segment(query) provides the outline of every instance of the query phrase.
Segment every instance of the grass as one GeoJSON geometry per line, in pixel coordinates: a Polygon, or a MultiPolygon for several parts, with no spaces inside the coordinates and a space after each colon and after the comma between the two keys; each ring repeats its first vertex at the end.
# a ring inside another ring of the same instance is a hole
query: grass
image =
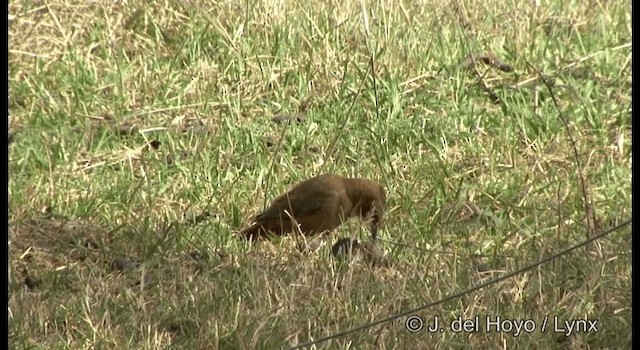
{"type": "MultiPolygon", "coordinates": [[[[10,148],[10,345],[14,348],[204,349],[288,348],[424,305],[530,264],[629,219],[631,190],[630,164],[631,12],[627,2],[466,2],[428,3],[410,2],[194,1],[134,2],[13,0],[9,5],[10,130],[15,136],[10,148]],[[359,260],[338,264],[328,253],[331,243],[344,235],[366,239],[369,232],[356,221],[350,221],[324,240],[327,244],[317,252],[303,251],[289,237],[250,246],[234,236],[268,201],[300,180],[326,172],[377,179],[389,190],[386,221],[379,243],[392,267],[371,268],[359,260]],[[472,72],[459,66],[470,53],[487,51],[514,67],[510,74],[478,63],[472,72]],[[279,124],[270,121],[274,115],[300,112],[307,116],[301,123],[279,124]],[[537,79],[539,71],[556,79],[552,92],[537,79]],[[494,104],[485,89],[500,98],[494,104]]],[[[494,317],[518,321],[533,320],[538,330],[513,336],[513,332],[407,332],[401,318],[314,345],[318,348],[627,348],[631,341],[631,301],[630,226],[625,226],[598,241],[531,270],[415,314],[427,322],[494,317]],[[597,320],[599,332],[539,332],[544,317],[561,320],[597,320]]]]}

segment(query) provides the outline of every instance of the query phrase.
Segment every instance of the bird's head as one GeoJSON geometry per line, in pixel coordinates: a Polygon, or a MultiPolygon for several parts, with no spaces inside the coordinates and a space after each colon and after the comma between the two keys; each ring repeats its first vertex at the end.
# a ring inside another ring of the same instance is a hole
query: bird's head
{"type": "Polygon", "coordinates": [[[348,195],[353,204],[353,210],[352,215],[356,215],[366,220],[371,220],[371,228],[373,240],[377,235],[377,231],[382,221],[384,214],[384,207],[386,200],[386,191],[384,187],[378,183],[374,181],[363,179],[349,179],[352,181],[346,187],[348,195]]]}

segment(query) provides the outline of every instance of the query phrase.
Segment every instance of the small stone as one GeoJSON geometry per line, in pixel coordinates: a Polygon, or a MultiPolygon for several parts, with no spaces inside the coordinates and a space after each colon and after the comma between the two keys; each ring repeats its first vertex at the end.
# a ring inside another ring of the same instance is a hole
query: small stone
{"type": "Polygon", "coordinates": [[[284,123],[288,122],[293,121],[297,123],[303,122],[306,118],[305,114],[301,112],[296,112],[298,113],[288,114],[280,114],[276,115],[272,118],[270,119],[274,122],[279,123],[284,123]]]}
{"type": "Polygon", "coordinates": [[[132,260],[128,258],[120,257],[119,257],[115,259],[114,260],[111,265],[112,269],[113,270],[117,271],[132,270],[138,267],[139,263],[132,260]]]}

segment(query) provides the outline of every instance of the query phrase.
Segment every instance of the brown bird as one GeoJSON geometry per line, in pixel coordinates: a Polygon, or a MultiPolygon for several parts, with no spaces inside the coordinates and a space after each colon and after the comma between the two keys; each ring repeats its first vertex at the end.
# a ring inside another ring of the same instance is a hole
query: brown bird
{"type": "Polygon", "coordinates": [[[288,192],[275,199],[267,209],[254,218],[254,223],[240,232],[241,236],[251,239],[267,236],[269,234],[283,235],[299,231],[306,235],[320,234],[335,229],[350,217],[358,216],[362,218],[371,220],[371,233],[374,240],[377,236],[377,231],[383,216],[383,206],[386,200],[386,192],[383,186],[374,181],[362,178],[348,178],[336,175],[326,174],[309,179],[298,184],[288,192]]]}

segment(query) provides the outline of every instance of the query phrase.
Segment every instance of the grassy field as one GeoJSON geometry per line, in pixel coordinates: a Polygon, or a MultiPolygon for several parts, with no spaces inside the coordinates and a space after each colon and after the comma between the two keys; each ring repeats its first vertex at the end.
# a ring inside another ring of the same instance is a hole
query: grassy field
{"type": "Polygon", "coordinates": [[[347,1],[108,1],[12,0],[9,4],[10,133],[10,260],[9,341],[12,349],[287,349],[335,334],[339,335],[306,348],[341,349],[549,349],[630,348],[631,339],[631,228],[624,224],[631,218],[631,15],[628,1],[347,1]],[[328,251],[341,236],[368,240],[368,227],[352,219],[311,248],[292,236],[251,244],[235,236],[269,201],[298,182],[324,172],[379,180],[389,191],[385,219],[378,244],[390,266],[371,266],[361,258],[337,262],[328,251]],[[339,333],[429,304],[524,267],[620,225],[608,235],[535,268],[402,317],[344,334],[339,333]],[[437,316],[443,331],[407,331],[408,316],[419,316],[428,326],[437,316]],[[454,319],[477,319],[477,330],[456,333],[454,319]],[[487,319],[509,321],[487,331],[487,319]],[[298,122],[273,122],[274,117],[298,122]]]}

